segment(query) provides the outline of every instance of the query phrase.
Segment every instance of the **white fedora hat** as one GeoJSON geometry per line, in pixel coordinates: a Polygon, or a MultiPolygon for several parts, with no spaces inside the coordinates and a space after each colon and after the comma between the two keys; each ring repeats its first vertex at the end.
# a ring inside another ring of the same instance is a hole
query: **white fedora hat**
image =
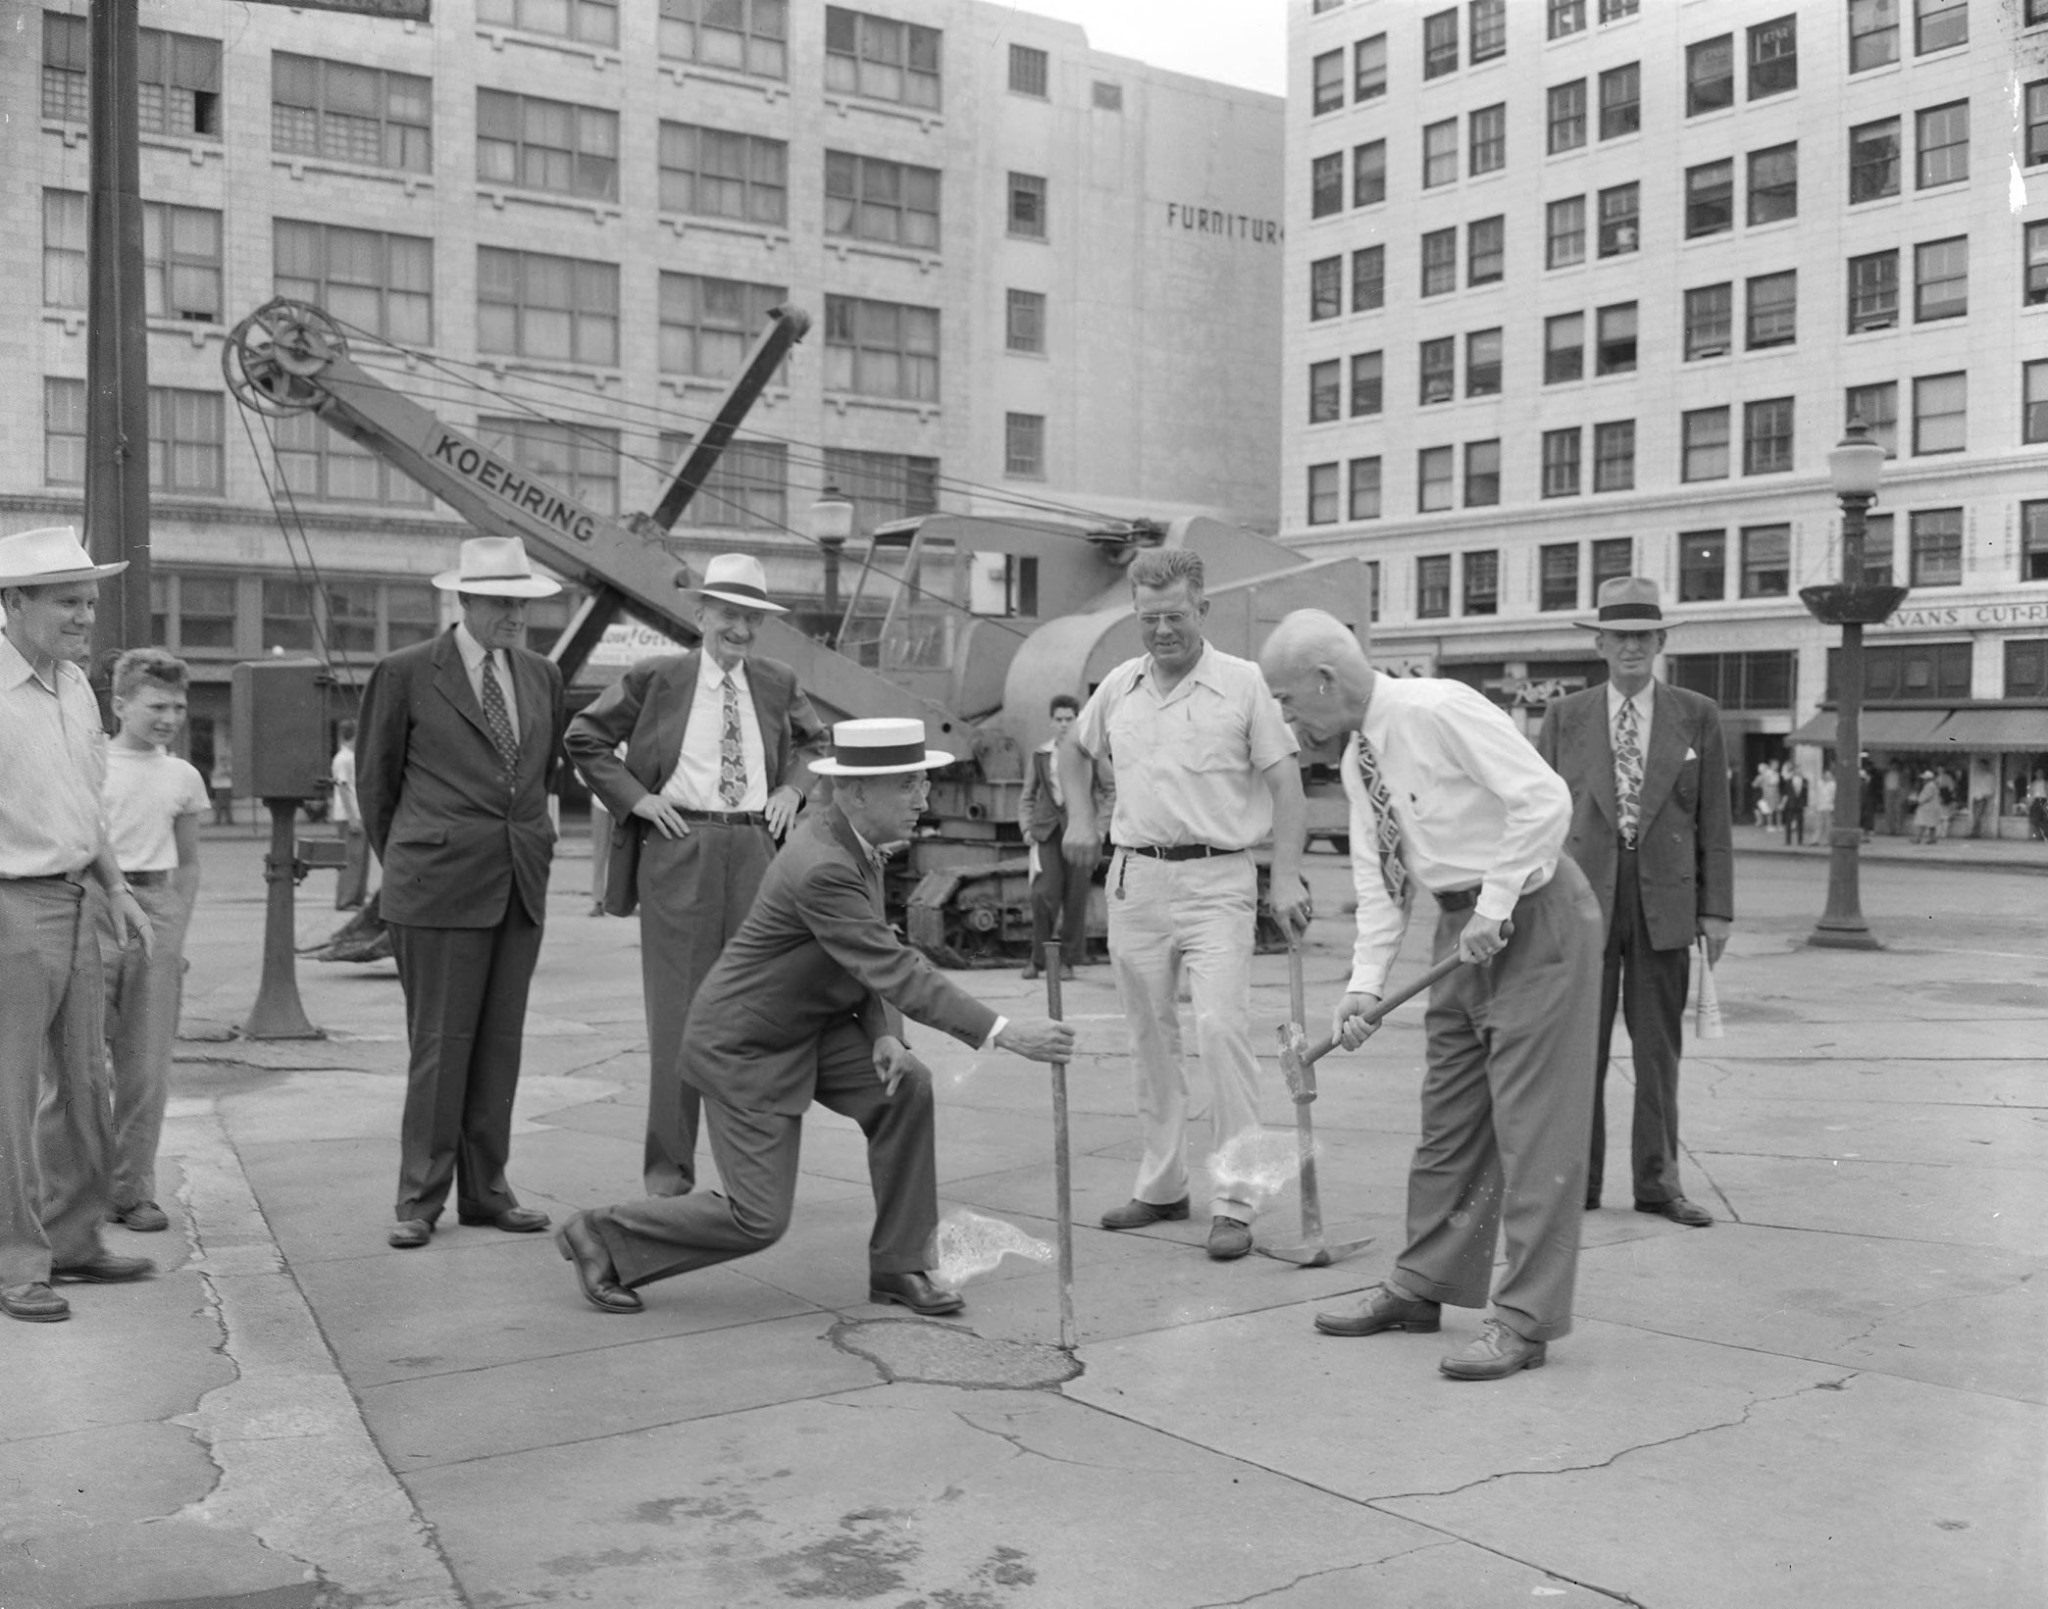
{"type": "Polygon", "coordinates": [[[96,565],[71,526],[32,529],[0,539],[0,586],[37,586],[111,576],[127,569],[128,561],[96,565]]]}
{"type": "Polygon", "coordinates": [[[810,762],[810,770],[822,775],[852,777],[903,773],[933,769],[954,763],[953,754],[925,748],[925,723],[917,718],[883,718],[850,719],[833,725],[831,755],[810,762]]]}
{"type": "Polygon", "coordinates": [[[1659,588],[1653,579],[1637,576],[1615,577],[1601,584],[1597,597],[1597,618],[1574,622],[1584,629],[1644,633],[1666,630],[1674,623],[1662,614],[1659,588]]]}
{"type": "Polygon", "coordinates": [[[708,561],[703,578],[692,590],[703,596],[713,597],[738,606],[779,614],[787,612],[786,608],[770,600],[767,595],[765,570],[756,558],[746,554],[730,553],[714,556],[708,561]]]}
{"type": "Polygon", "coordinates": [[[459,568],[436,575],[431,584],[438,589],[489,596],[530,599],[555,595],[562,590],[558,582],[535,573],[522,543],[517,538],[479,537],[462,541],[459,568]]]}

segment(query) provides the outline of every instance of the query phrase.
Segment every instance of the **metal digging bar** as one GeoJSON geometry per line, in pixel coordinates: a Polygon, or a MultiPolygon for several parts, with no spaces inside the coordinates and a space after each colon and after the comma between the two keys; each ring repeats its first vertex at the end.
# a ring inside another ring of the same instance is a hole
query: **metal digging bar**
{"type": "MultiPolygon", "coordinates": [[[[1056,1212],[1059,1293],[1059,1347],[1070,1354],[1077,1344],[1073,1299],[1073,1246],[1071,1193],[1071,1160],[1066,1060],[1054,1060],[1051,1065],[1055,1137],[1056,1212]]],[[[1062,1019],[1061,971],[1063,959],[1059,940],[1048,940],[1043,948],[1049,1016],[1056,1021],[1062,1019]]]]}

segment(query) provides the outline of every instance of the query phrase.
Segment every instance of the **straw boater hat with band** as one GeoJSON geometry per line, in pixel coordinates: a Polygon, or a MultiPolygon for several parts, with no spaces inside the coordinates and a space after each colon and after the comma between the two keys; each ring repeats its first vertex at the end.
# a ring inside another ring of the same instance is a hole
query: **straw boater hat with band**
{"type": "Polygon", "coordinates": [[[737,606],[775,614],[787,613],[787,609],[767,597],[765,571],[758,559],[746,554],[730,553],[715,556],[708,561],[702,582],[689,590],[700,596],[714,598],[737,606]]]}
{"type": "Polygon", "coordinates": [[[916,718],[858,718],[833,725],[831,754],[810,762],[810,769],[820,775],[851,778],[921,772],[949,765],[955,760],[951,753],[926,748],[924,722],[916,718]]]}
{"type": "Polygon", "coordinates": [[[535,573],[522,543],[517,538],[479,537],[462,541],[458,568],[433,576],[432,585],[440,590],[484,596],[523,599],[553,596],[562,590],[559,582],[535,573]]]}
{"type": "Polygon", "coordinates": [[[38,586],[104,578],[128,569],[128,560],[96,565],[72,528],[67,526],[32,529],[0,539],[0,588],[38,586]]]}
{"type": "Polygon", "coordinates": [[[1648,577],[1629,576],[1611,579],[1602,584],[1597,593],[1597,618],[1577,620],[1576,624],[1585,629],[1633,633],[1646,633],[1666,630],[1675,623],[1662,615],[1658,585],[1648,577]]]}

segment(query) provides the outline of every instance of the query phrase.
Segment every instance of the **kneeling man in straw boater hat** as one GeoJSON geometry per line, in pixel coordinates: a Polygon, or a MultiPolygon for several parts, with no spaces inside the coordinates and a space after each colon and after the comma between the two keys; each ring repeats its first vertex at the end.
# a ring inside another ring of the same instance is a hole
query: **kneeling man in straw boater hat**
{"type": "Polygon", "coordinates": [[[869,1249],[869,1298],[928,1314],[954,1312],[964,1304],[928,1279],[924,1264],[937,1221],[933,1107],[929,1070],[903,1044],[902,1016],[911,1017],[976,1048],[1000,1047],[1041,1062],[1069,1057],[1075,1036],[1066,1023],[1005,1019],[963,991],[896,935],[884,916],[882,847],[910,838],[928,796],[927,770],[951,763],[952,755],[926,748],[924,725],[914,718],[841,721],[834,729],[830,756],[812,762],[813,771],[836,779],[832,802],[805,815],[769,868],[750,912],[701,985],[683,1030],[680,1076],[701,1095],[705,1127],[723,1191],[650,1198],[576,1214],[556,1235],[587,1299],[605,1313],[637,1313],[643,1304],[633,1287],[763,1250],[780,1239],[788,1226],[797,1180],[802,1116],[813,1100],[853,1119],[865,1134],[877,1214],[869,1249]]]}

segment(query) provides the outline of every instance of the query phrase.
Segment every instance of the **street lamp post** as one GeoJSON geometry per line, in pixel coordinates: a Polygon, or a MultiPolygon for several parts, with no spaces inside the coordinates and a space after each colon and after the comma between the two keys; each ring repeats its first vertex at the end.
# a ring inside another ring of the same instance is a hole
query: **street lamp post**
{"type": "Polygon", "coordinates": [[[1837,674],[1836,789],[1827,906],[1808,942],[1817,947],[1871,950],[1883,947],[1869,929],[1860,908],[1861,793],[1862,787],[1860,719],[1864,688],[1863,627],[1886,620],[1906,595],[1906,588],[1871,583],[1866,576],[1864,549],[1867,511],[1875,499],[1885,455],[1860,418],[1852,418],[1842,441],[1829,455],[1830,479],[1842,509],[1843,582],[1801,589],[1801,600],[1817,620],[1842,627],[1842,645],[1837,674]]]}
{"type": "Polygon", "coordinates": [[[827,645],[836,646],[840,631],[840,566],[843,550],[853,531],[855,512],[854,504],[834,484],[828,483],[810,507],[811,534],[822,550],[825,611],[830,621],[827,645]]]}

